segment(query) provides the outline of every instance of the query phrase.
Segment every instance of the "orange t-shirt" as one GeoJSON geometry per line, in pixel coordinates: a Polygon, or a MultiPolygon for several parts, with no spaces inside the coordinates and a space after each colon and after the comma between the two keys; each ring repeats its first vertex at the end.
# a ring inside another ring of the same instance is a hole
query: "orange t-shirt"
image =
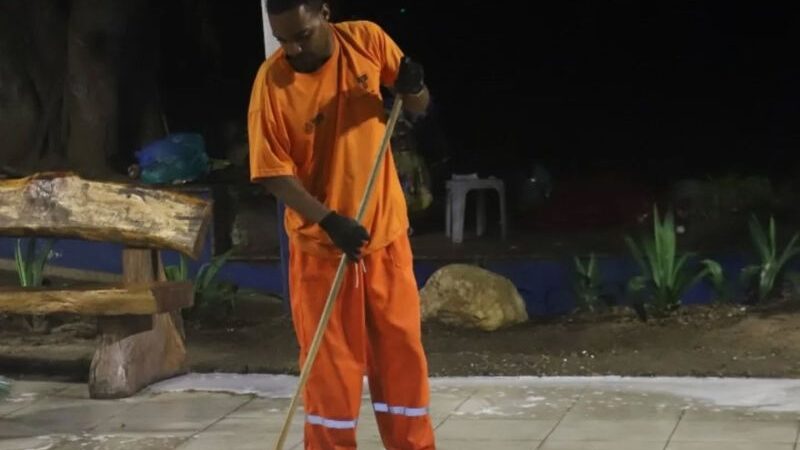
{"type": "MultiPolygon", "coordinates": [[[[393,86],[403,54],[393,40],[376,24],[366,21],[353,21],[331,24],[334,38],[332,56],[316,72],[307,74],[294,71],[283,56],[281,48],[262,64],[256,75],[252,91],[248,116],[250,155],[250,176],[253,181],[273,176],[295,175],[312,195],[332,210],[351,218],[355,217],[384,134],[388,117],[384,109],[380,86],[393,86]]],[[[386,246],[408,229],[406,204],[390,149],[386,150],[362,223],[371,236],[362,253],[366,254],[386,246]]],[[[320,226],[287,207],[285,225],[292,243],[304,251],[323,256],[341,254],[320,226]]]]}

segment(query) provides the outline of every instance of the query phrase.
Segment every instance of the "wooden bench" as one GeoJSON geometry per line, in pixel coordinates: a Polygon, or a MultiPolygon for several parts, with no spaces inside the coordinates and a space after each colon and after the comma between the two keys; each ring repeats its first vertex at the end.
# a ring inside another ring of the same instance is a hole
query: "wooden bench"
{"type": "Polygon", "coordinates": [[[193,306],[193,284],[189,281],[167,281],[159,250],[174,250],[194,259],[199,258],[211,216],[211,201],[165,189],[121,183],[90,181],[69,173],[43,173],[20,179],[0,180],[0,235],[78,239],[119,243],[124,245],[122,253],[122,284],[82,289],[0,288],[0,312],[36,315],[64,313],[98,316],[99,342],[91,363],[89,378],[90,398],[119,398],[131,396],[151,383],[188,372],[185,339],[180,309],[193,306]]]}

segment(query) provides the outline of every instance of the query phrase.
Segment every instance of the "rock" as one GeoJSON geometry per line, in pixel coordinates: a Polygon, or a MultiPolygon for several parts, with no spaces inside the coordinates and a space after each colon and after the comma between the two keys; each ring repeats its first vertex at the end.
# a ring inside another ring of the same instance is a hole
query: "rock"
{"type": "Polygon", "coordinates": [[[466,328],[478,328],[486,331],[490,331],[527,321],[528,315],[522,298],[513,283],[504,277],[479,267],[462,264],[453,264],[441,268],[432,275],[420,292],[422,316],[423,321],[434,319],[449,325],[466,328]]]}

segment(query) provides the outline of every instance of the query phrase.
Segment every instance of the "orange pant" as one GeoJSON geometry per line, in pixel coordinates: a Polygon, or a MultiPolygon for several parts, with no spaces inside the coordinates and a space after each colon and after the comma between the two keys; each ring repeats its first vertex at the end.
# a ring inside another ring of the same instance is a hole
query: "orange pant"
{"type": "MultiPolygon", "coordinates": [[[[429,392],[427,363],[421,341],[419,294],[412,268],[412,256],[408,236],[403,236],[385,248],[363,257],[362,262],[349,264],[337,300],[303,394],[306,417],[305,430],[305,450],[333,450],[356,449],[356,428],[361,403],[363,378],[367,374],[375,414],[384,445],[389,450],[435,450],[432,422],[428,414],[429,392]]],[[[339,263],[339,258],[321,258],[290,250],[290,293],[294,326],[300,346],[300,365],[304,363],[339,263]]]]}

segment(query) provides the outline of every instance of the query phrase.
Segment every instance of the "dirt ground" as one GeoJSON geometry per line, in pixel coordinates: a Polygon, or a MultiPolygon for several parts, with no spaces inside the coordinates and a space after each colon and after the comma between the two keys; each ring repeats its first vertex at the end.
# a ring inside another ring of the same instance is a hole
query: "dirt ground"
{"type": "MultiPolygon", "coordinates": [[[[550,319],[533,318],[529,323],[494,332],[455,329],[435,323],[423,323],[424,342],[432,376],[497,375],[592,375],[794,377],[800,374],[800,301],[787,301],[758,309],[735,306],[687,306],[675,317],[641,322],[628,310],[596,315],[573,315],[550,319]]],[[[186,325],[191,370],[199,372],[276,373],[297,373],[297,345],[289,318],[284,313],[281,299],[252,293],[240,295],[234,316],[226,322],[211,325],[188,321],[186,325]]],[[[0,317],[0,373],[28,377],[53,377],[81,380],[86,376],[97,336],[93,320],[67,316],[52,319],[56,327],[45,334],[33,334],[19,325],[19,318],[0,317]]]]}

